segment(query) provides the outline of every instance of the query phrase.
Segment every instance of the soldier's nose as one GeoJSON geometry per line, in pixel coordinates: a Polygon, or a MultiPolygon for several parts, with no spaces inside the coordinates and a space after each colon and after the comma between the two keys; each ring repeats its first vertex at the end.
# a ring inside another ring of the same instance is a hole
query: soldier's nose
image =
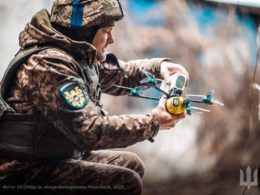
{"type": "Polygon", "coordinates": [[[110,35],[108,39],[108,43],[111,44],[115,43],[114,42],[114,40],[112,35],[110,35]]]}

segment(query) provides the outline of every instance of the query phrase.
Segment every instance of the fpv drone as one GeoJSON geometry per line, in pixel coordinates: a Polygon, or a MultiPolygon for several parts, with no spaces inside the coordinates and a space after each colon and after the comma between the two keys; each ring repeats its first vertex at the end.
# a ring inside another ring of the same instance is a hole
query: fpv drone
{"type": "Polygon", "coordinates": [[[224,104],[213,97],[214,92],[213,90],[209,91],[206,95],[188,94],[184,97],[182,96],[185,86],[187,82],[187,78],[181,73],[176,73],[171,76],[171,82],[170,91],[162,80],[157,78],[152,74],[148,71],[142,70],[142,71],[146,76],[146,78],[140,81],[140,86],[133,88],[117,85],[113,85],[116,87],[125,89],[129,90],[129,96],[147,99],[154,100],[160,100],[160,98],[145,96],[147,95],[143,95],[142,91],[151,87],[155,88],[157,90],[166,96],[166,102],[165,106],[167,111],[173,115],[177,115],[182,114],[186,109],[187,114],[191,115],[193,109],[194,110],[205,112],[209,112],[211,111],[200,107],[191,106],[191,103],[208,104],[210,105],[215,104],[222,106],[224,106],[224,104]],[[157,86],[157,85],[161,84],[161,87],[157,86]],[[164,88],[167,89],[165,92],[164,88]]]}

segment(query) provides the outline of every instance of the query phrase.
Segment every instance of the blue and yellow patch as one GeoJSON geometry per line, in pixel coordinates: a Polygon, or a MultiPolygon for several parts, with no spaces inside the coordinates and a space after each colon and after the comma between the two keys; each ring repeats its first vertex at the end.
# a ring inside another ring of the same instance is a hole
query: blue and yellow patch
{"type": "Polygon", "coordinates": [[[85,107],[87,103],[87,98],[82,89],[78,83],[73,83],[69,82],[64,84],[60,87],[60,92],[64,99],[67,104],[75,109],[81,109],[85,107]]]}

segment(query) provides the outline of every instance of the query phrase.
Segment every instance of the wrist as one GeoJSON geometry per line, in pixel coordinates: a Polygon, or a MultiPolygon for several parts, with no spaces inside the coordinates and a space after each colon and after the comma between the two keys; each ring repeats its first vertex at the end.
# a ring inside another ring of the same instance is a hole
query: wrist
{"type": "Polygon", "coordinates": [[[150,130],[149,139],[155,137],[157,135],[160,128],[160,122],[159,118],[156,113],[152,113],[151,125],[150,130]]]}

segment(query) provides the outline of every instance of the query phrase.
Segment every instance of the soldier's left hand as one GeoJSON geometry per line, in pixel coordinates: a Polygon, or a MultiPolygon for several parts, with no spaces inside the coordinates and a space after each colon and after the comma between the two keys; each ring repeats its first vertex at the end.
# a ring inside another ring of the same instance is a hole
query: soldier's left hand
{"type": "Polygon", "coordinates": [[[159,121],[160,125],[160,130],[167,130],[173,128],[180,120],[185,118],[186,114],[186,112],[183,113],[179,115],[173,115],[168,112],[165,107],[166,101],[166,96],[162,96],[157,107],[153,109],[152,113],[156,115],[159,121]]]}
{"type": "Polygon", "coordinates": [[[162,77],[168,86],[169,85],[171,84],[171,80],[170,76],[173,74],[178,72],[184,74],[187,78],[189,81],[189,74],[186,69],[182,65],[176,64],[170,61],[163,61],[161,64],[160,68],[160,72],[162,77]]]}

